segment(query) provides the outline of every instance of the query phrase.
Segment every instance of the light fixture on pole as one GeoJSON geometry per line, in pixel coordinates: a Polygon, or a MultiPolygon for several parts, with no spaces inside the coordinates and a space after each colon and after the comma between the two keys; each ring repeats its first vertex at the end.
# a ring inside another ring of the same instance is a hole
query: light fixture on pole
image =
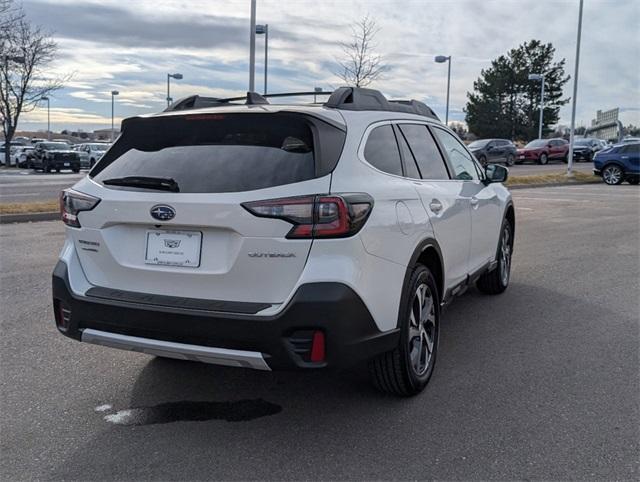
{"type": "Polygon", "coordinates": [[[49,97],[46,96],[41,98],[42,101],[46,101],[47,103],[47,140],[50,140],[51,136],[50,137],[51,132],[50,127],[50,101],[49,97]]]}
{"type": "Polygon", "coordinates": [[[179,73],[176,73],[172,74],[167,74],[167,99],[166,97],[167,102],[167,106],[168,108],[170,104],[172,100],[172,99],[170,95],[170,79],[172,78],[176,80],[180,80],[183,79],[183,75],[179,73]]]}
{"type": "Polygon", "coordinates": [[[538,138],[542,139],[543,116],[544,110],[544,100],[545,82],[545,78],[544,74],[529,74],[528,80],[535,81],[541,81],[541,95],[540,102],[539,125],[539,131],[538,138]]]}
{"type": "Polygon", "coordinates": [[[249,71],[249,91],[254,93],[255,87],[255,46],[256,24],[256,0],[251,0],[250,30],[250,48],[249,71]]]}
{"type": "Polygon", "coordinates": [[[111,93],[111,142],[115,141],[114,140],[114,108],[115,96],[119,95],[119,91],[115,90],[112,90],[111,93]]]}
{"type": "Polygon", "coordinates": [[[264,63],[264,94],[267,94],[267,82],[268,60],[268,49],[269,27],[267,23],[263,25],[256,25],[255,34],[265,34],[264,63]]]}
{"type": "Polygon", "coordinates": [[[579,7],[579,13],[577,37],[575,69],[573,80],[574,80],[572,102],[572,111],[570,135],[568,159],[567,160],[567,176],[572,176],[573,152],[573,146],[575,130],[575,122],[577,98],[578,79],[581,37],[583,6],[583,0],[580,0],[579,7]]]}
{"type": "Polygon", "coordinates": [[[451,56],[438,55],[433,59],[437,63],[441,63],[448,62],[448,72],[447,85],[446,108],[445,121],[445,125],[448,125],[449,104],[450,90],[451,66],[451,56]]]}

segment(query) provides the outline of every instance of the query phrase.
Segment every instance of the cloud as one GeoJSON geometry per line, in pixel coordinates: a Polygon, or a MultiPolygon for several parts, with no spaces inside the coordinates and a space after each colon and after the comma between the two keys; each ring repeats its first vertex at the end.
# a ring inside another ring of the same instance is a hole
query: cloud
{"type": "MultiPolygon", "coordinates": [[[[490,60],[533,38],[555,44],[557,59],[567,58],[566,73],[573,76],[578,2],[559,2],[552,0],[485,0],[369,2],[365,1],[261,0],[258,4],[258,23],[269,23],[269,91],[290,91],[342,85],[334,74],[340,42],[350,39],[350,23],[368,14],[376,19],[381,29],[377,39],[378,49],[392,68],[375,86],[391,97],[423,99],[444,118],[448,66],[432,62],[435,55],[452,55],[450,119],[463,121],[467,93],[490,60]]],[[[80,110],[96,121],[110,114],[110,90],[118,89],[117,107],[119,115],[126,116],[158,111],[166,105],[166,73],[184,73],[184,80],[171,82],[171,94],[174,99],[196,93],[231,96],[247,90],[249,1],[201,0],[137,0],[129,3],[113,0],[24,0],[25,9],[30,18],[55,32],[61,56],[51,65],[51,73],[75,72],[67,88],[52,96],[52,106],[80,110]]],[[[608,0],[585,1],[577,112],[578,124],[588,124],[598,110],[620,106],[622,122],[640,124],[640,74],[633,60],[640,58],[640,1],[618,0],[613,8],[608,0]]],[[[262,52],[264,37],[257,36],[256,89],[262,90],[262,52]]],[[[561,124],[570,123],[571,104],[561,108],[561,124]]],[[[573,80],[565,86],[565,97],[571,96],[573,80]]],[[[74,111],[70,110],[56,119],[70,119],[74,111]]],[[[66,127],[56,122],[54,128],[66,127]]]]}

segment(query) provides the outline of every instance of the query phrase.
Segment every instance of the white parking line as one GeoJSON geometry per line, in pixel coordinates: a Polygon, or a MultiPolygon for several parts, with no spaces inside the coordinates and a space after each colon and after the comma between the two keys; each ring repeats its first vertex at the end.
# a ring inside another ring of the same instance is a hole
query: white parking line
{"type": "Polygon", "coordinates": [[[572,202],[593,203],[597,201],[593,200],[578,199],[564,198],[558,198],[536,197],[516,197],[516,201],[522,200],[539,201],[561,202],[565,203],[566,202],[572,202]]]}
{"type": "Polygon", "coordinates": [[[0,197],[11,197],[28,196],[32,196],[42,194],[40,193],[37,192],[33,193],[28,193],[10,194],[0,194],[0,197]]]}

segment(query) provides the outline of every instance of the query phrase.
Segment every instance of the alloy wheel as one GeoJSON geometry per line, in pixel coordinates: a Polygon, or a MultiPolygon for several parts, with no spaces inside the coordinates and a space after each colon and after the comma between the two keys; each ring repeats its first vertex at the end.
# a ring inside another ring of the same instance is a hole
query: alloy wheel
{"type": "Polygon", "coordinates": [[[425,283],[420,283],[416,289],[411,306],[409,325],[409,333],[408,348],[411,365],[416,375],[421,376],[426,373],[432,361],[437,334],[435,305],[433,295],[429,286],[425,283]]]}
{"type": "Polygon", "coordinates": [[[502,283],[505,287],[508,283],[510,275],[511,257],[511,246],[510,231],[508,228],[504,228],[502,236],[500,254],[500,274],[502,283]]]}
{"type": "Polygon", "coordinates": [[[606,183],[611,185],[620,184],[622,177],[622,172],[620,168],[616,166],[608,166],[603,172],[603,178],[606,183]]]}

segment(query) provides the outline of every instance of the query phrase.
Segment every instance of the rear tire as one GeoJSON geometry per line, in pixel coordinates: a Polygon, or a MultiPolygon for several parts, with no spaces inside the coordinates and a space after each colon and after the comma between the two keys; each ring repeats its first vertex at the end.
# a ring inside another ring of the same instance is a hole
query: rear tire
{"type": "Polygon", "coordinates": [[[631,178],[626,181],[631,185],[638,185],[640,182],[640,178],[631,178]]]}
{"type": "Polygon", "coordinates": [[[538,163],[541,165],[546,165],[548,162],[548,158],[547,154],[543,153],[539,156],[538,161],[538,163]]]}
{"type": "Polygon", "coordinates": [[[609,185],[617,185],[621,184],[624,180],[624,173],[618,165],[614,164],[607,164],[602,170],[602,177],[605,183],[609,185]]]}
{"type": "Polygon", "coordinates": [[[510,278],[511,261],[511,257],[513,249],[513,228],[509,221],[505,220],[502,229],[496,257],[498,264],[494,269],[482,275],[478,280],[476,284],[477,288],[482,292],[486,294],[499,294],[505,291],[508,286],[510,278]]]}
{"type": "Polygon", "coordinates": [[[407,291],[403,297],[406,300],[401,307],[400,331],[399,343],[397,347],[390,351],[382,354],[369,361],[370,378],[375,387],[381,391],[404,397],[414,396],[424,390],[432,375],[435,364],[439,339],[440,303],[436,283],[434,278],[427,266],[419,265],[414,271],[408,284],[407,291]]]}
{"type": "Polygon", "coordinates": [[[506,165],[510,167],[514,165],[515,163],[515,158],[512,154],[508,155],[506,161],[506,165]]]}

